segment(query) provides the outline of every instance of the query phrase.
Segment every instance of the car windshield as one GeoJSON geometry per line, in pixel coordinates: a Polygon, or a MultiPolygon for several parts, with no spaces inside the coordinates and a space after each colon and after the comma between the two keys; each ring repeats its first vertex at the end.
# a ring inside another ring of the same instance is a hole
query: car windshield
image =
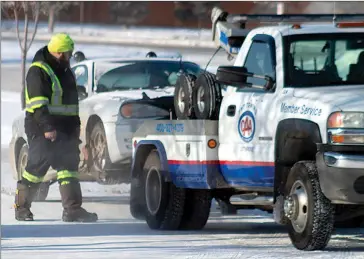
{"type": "Polygon", "coordinates": [[[285,87],[303,87],[326,86],[345,85],[364,84],[364,33],[337,33],[333,34],[308,34],[288,36],[286,39],[285,62],[285,87]]]}
{"type": "Polygon", "coordinates": [[[197,64],[190,62],[168,61],[133,61],[118,64],[118,67],[112,69],[101,75],[97,81],[97,92],[114,91],[119,90],[147,89],[152,88],[163,88],[175,85],[179,74],[181,70],[184,72],[196,75],[200,72],[200,68],[197,64]]]}

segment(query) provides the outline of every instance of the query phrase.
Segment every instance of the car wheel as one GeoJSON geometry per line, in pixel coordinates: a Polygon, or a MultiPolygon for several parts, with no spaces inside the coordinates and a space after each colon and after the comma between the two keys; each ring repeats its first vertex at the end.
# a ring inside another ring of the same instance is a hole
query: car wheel
{"type": "Polygon", "coordinates": [[[205,120],[208,119],[214,120],[218,119],[219,114],[219,110],[222,98],[221,87],[216,81],[214,75],[208,72],[202,72],[197,78],[193,89],[192,100],[193,108],[196,118],[205,120]]]}
{"type": "Polygon", "coordinates": [[[178,119],[190,119],[194,118],[194,115],[192,107],[192,92],[194,82],[197,78],[193,75],[185,74],[181,74],[177,80],[177,81],[175,85],[174,98],[174,102],[175,112],[178,119]]]}
{"type": "Polygon", "coordinates": [[[21,148],[19,152],[19,153],[17,161],[17,165],[18,179],[20,180],[22,176],[22,173],[25,169],[27,163],[28,155],[28,145],[25,143],[21,148]]]}
{"type": "Polygon", "coordinates": [[[93,168],[97,173],[97,181],[102,184],[110,184],[111,179],[108,176],[107,170],[111,168],[112,163],[109,157],[108,151],[107,140],[103,124],[100,120],[93,126],[90,136],[89,143],[93,168]]]}
{"type": "Polygon", "coordinates": [[[144,166],[145,178],[145,193],[146,215],[146,222],[151,229],[176,230],[178,229],[183,215],[185,196],[185,190],[177,187],[172,183],[165,181],[161,171],[161,164],[159,156],[156,151],[152,151],[149,155],[144,166]]]}
{"type": "MultiPolygon", "coordinates": [[[[20,150],[19,152],[17,168],[19,176],[19,179],[21,179],[22,173],[25,169],[27,163],[28,157],[28,145],[26,144],[24,144],[20,150]]],[[[50,182],[42,182],[44,183],[40,183],[37,191],[34,197],[33,201],[45,201],[47,197],[49,190],[50,186],[50,182]]]]}
{"type": "Polygon", "coordinates": [[[330,239],[334,226],[334,207],[329,199],[327,199],[321,190],[319,181],[317,168],[315,162],[297,162],[292,168],[286,182],[285,191],[286,197],[284,203],[284,210],[289,221],[287,225],[289,236],[293,245],[298,249],[307,251],[324,249],[327,245],[330,239]]]}

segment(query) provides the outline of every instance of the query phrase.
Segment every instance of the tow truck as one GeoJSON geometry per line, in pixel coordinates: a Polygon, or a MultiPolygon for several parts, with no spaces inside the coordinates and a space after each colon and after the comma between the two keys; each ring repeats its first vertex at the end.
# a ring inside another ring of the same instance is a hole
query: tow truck
{"type": "MultiPolygon", "coordinates": [[[[168,230],[198,230],[204,228],[209,216],[212,199],[221,199],[237,209],[259,209],[272,213],[275,222],[286,226],[292,245],[300,250],[320,250],[325,249],[337,224],[359,224],[364,218],[364,24],[364,15],[235,15],[214,7],[212,12],[213,40],[231,56],[235,59],[233,66],[219,66],[216,75],[206,72],[202,73],[195,78],[182,74],[175,90],[174,105],[166,108],[170,111],[170,115],[159,120],[147,121],[133,135],[133,156],[131,176],[130,211],[134,218],[145,220],[151,229],[168,230]],[[245,29],[249,21],[269,22],[273,25],[245,29]],[[223,97],[221,93],[221,87],[227,87],[223,97]]],[[[134,106],[131,102],[123,104],[134,106]]]]}

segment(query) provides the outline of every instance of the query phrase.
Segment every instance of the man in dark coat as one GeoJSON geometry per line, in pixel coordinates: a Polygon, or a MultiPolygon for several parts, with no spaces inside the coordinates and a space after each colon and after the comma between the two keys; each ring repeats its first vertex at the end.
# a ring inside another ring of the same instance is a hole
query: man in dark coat
{"type": "Polygon", "coordinates": [[[39,186],[50,167],[57,171],[57,177],[64,210],[62,217],[63,221],[95,222],[98,218],[97,214],[88,212],[82,208],[82,194],[78,178],[79,154],[79,144],[80,124],[78,95],[75,78],[70,68],[70,60],[75,46],[69,35],[61,33],[53,36],[47,46],[38,50],[35,56],[27,74],[24,92],[26,116],[25,121],[25,131],[29,148],[29,152],[27,164],[22,174],[22,179],[17,182],[17,188],[15,198],[15,218],[20,221],[33,221],[33,216],[30,207],[39,186]]]}

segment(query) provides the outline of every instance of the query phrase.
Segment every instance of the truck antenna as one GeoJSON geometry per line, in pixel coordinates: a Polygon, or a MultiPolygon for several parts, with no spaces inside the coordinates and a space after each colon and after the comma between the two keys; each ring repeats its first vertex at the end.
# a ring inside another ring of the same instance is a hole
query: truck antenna
{"type": "Polygon", "coordinates": [[[333,1],[333,25],[336,26],[336,19],[337,21],[336,12],[336,1],[333,1]]]}

